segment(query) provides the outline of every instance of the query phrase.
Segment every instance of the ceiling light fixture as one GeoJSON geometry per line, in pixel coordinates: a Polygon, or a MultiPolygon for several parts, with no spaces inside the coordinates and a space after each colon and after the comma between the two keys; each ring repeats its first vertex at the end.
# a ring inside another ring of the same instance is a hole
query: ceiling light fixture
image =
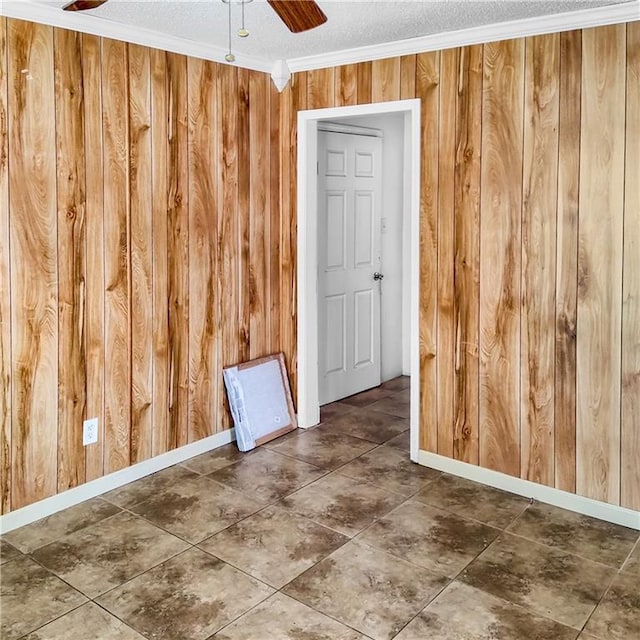
{"type": "Polygon", "coordinates": [[[237,33],[239,37],[245,38],[250,35],[245,26],[245,4],[252,2],[254,0],[222,0],[222,2],[228,5],[228,51],[225,57],[225,61],[230,62],[235,62],[235,56],[232,52],[232,13],[231,4],[237,4],[241,5],[241,26],[237,33]]]}

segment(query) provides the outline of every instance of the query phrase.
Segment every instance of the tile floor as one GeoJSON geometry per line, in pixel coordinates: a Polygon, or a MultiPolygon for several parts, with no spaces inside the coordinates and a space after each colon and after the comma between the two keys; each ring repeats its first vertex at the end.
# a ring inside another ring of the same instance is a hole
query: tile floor
{"type": "Polygon", "coordinates": [[[5,640],[367,640],[589,640],[640,639],[640,551],[639,532],[591,519],[411,464],[408,460],[408,378],[399,378],[375,389],[323,408],[321,426],[288,435],[246,455],[229,445],[7,534],[1,539],[1,637],[5,640]]]}

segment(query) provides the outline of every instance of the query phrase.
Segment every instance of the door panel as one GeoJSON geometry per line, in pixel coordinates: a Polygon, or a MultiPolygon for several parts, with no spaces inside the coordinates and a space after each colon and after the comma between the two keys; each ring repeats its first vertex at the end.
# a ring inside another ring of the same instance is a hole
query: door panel
{"type": "Polygon", "coordinates": [[[342,191],[326,192],[326,227],[325,231],[328,240],[326,244],[326,270],[332,270],[338,269],[344,270],[346,266],[346,192],[342,191]]]}
{"type": "Polygon", "coordinates": [[[326,297],[326,324],[328,332],[333,338],[328,342],[326,350],[326,366],[325,370],[326,374],[346,371],[346,365],[347,359],[345,347],[346,321],[346,308],[344,295],[335,295],[326,297]]]}
{"type": "Polygon", "coordinates": [[[373,318],[374,310],[373,297],[372,289],[354,292],[354,308],[355,312],[354,325],[355,334],[354,339],[355,352],[354,355],[354,365],[355,369],[374,364],[373,341],[373,318]]]}
{"type": "Polygon", "coordinates": [[[354,241],[354,263],[355,268],[369,268],[373,267],[375,246],[374,237],[374,207],[375,203],[374,194],[370,192],[358,191],[355,194],[355,218],[354,241]]]}
{"type": "Polygon", "coordinates": [[[355,177],[374,177],[374,154],[368,152],[356,151],[355,156],[355,177]]]}
{"type": "Polygon", "coordinates": [[[380,384],[380,285],[372,277],[380,267],[380,228],[382,197],[382,140],[378,138],[337,133],[319,132],[318,161],[318,246],[319,264],[318,279],[319,301],[319,380],[320,404],[325,404],[380,384]]]}

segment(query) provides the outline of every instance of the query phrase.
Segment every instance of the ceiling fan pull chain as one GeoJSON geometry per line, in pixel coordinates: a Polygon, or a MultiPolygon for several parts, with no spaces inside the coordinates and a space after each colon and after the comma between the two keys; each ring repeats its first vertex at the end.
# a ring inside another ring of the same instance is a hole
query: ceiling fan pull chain
{"type": "Polygon", "coordinates": [[[245,37],[249,36],[249,32],[245,27],[245,4],[246,4],[245,0],[241,0],[241,8],[242,18],[241,27],[238,32],[238,36],[245,38],[245,37]]]}
{"type": "Polygon", "coordinates": [[[232,31],[231,8],[231,2],[228,2],[228,52],[225,56],[225,61],[230,62],[235,62],[235,56],[231,50],[232,31]]]}

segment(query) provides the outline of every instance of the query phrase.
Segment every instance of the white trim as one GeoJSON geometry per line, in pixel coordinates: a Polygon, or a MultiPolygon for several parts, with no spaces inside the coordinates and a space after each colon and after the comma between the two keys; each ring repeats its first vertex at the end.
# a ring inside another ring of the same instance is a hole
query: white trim
{"type": "Polygon", "coordinates": [[[287,64],[286,60],[278,60],[273,65],[271,72],[271,78],[279,93],[282,92],[287,85],[291,77],[291,73],[287,64]]]}
{"type": "Polygon", "coordinates": [[[288,59],[287,63],[291,72],[305,71],[426,52],[497,41],[621,23],[640,20],[640,0],[622,4],[610,5],[577,11],[517,20],[469,28],[461,30],[435,34],[386,43],[315,55],[288,59]]]}
{"type": "Polygon", "coordinates": [[[417,462],[422,465],[445,472],[483,484],[575,512],[638,530],[640,530],[640,512],[626,508],[602,502],[525,480],[425,451],[420,449],[417,458],[417,462]]]}
{"type": "Polygon", "coordinates": [[[384,138],[384,132],[380,129],[336,122],[322,121],[318,123],[318,131],[351,135],[357,135],[371,137],[384,138]]]}
{"type": "Polygon", "coordinates": [[[185,461],[193,457],[220,447],[235,440],[235,432],[233,428],[176,449],[81,485],[22,508],[8,513],[0,517],[0,533],[6,533],[73,506],[156,472],[185,461]]]}
{"type": "MultiPolygon", "coordinates": [[[[223,60],[228,49],[169,35],[155,31],[108,20],[95,15],[90,15],[79,12],[65,12],[55,5],[36,4],[28,0],[3,0],[0,4],[0,15],[34,22],[127,42],[225,64],[230,64],[223,60]]],[[[265,72],[271,74],[274,68],[273,63],[258,57],[250,56],[237,53],[233,66],[265,72]]]]}
{"type": "Polygon", "coordinates": [[[297,267],[298,391],[297,406],[299,427],[305,428],[318,424],[320,419],[318,385],[317,269],[317,176],[316,169],[318,124],[320,120],[332,120],[344,117],[375,115],[398,112],[406,114],[405,127],[410,127],[409,145],[405,145],[406,166],[410,167],[411,181],[409,215],[412,233],[410,251],[411,270],[409,274],[411,291],[411,322],[410,337],[411,359],[411,456],[414,460],[418,450],[419,404],[419,230],[420,204],[420,130],[421,103],[418,99],[303,111],[298,112],[297,250],[298,262],[297,267]]]}
{"type": "MultiPolygon", "coordinates": [[[[468,45],[628,22],[640,20],[640,0],[633,0],[622,4],[610,5],[582,10],[505,22],[374,45],[279,61],[271,61],[255,56],[237,54],[234,66],[261,71],[271,74],[280,92],[285,87],[287,72],[296,72],[451,48],[468,45]]],[[[62,12],[58,6],[37,4],[29,0],[1,0],[0,5],[0,15],[41,23],[132,43],[213,61],[224,64],[225,48],[219,47],[132,26],[77,12],[62,12]]]]}

